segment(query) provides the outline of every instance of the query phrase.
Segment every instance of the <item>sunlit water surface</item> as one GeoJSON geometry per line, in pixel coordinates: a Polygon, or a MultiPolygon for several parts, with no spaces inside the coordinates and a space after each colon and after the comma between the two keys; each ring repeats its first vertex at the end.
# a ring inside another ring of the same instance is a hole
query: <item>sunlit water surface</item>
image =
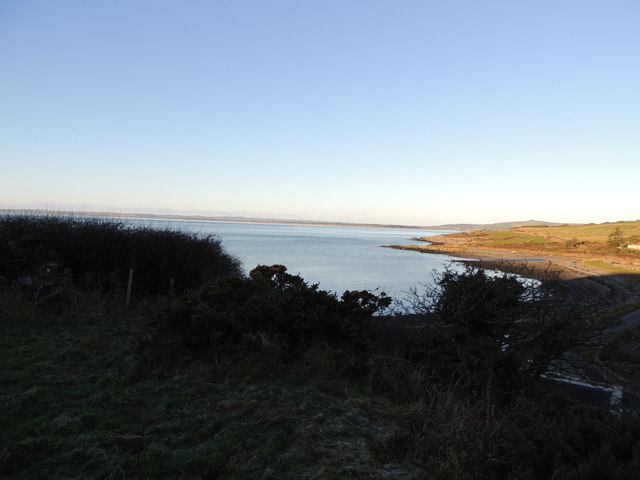
{"type": "Polygon", "coordinates": [[[167,227],[198,233],[217,235],[226,251],[241,261],[247,273],[257,265],[283,264],[288,268],[289,273],[298,274],[310,283],[317,283],[321,289],[341,293],[346,290],[379,289],[396,298],[402,297],[409,289],[431,281],[433,272],[441,271],[450,261],[450,257],[384,248],[383,245],[416,244],[412,237],[424,237],[445,233],[440,231],[332,226],[193,221],[153,220],[129,220],[136,223],[160,228],[167,227]]]}

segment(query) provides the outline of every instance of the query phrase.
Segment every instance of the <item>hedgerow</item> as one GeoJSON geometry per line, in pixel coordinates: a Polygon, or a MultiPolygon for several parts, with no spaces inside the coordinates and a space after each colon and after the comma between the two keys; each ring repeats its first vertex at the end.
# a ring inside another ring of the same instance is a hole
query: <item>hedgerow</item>
{"type": "Polygon", "coordinates": [[[126,288],[130,269],[134,271],[135,291],[147,293],[168,293],[172,284],[177,293],[193,288],[218,275],[241,274],[241,263],[225,252],[220,242],[215,236],[192,233],[169,228],[157,228],[136,225],[122,221],[89,217],[68,217],[52,215],[9,215],[0,217],[0,273],[5,285],[14,284],[22,279],[31,278],[64,271],[73,278],[74,286],[81,289],[108,292],[121,291],[126,288]]]}

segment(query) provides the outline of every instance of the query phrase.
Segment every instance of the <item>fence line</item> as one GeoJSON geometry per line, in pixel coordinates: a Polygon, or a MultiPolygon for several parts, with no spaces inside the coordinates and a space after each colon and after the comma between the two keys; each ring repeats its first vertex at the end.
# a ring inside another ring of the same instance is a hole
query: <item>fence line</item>
{"type": "Polygon", "coordinates": [[[135,269],[131,268],[129,270],[129,277],[127,289],[126,300],[126,309],[128,310],[130,306],[131,295],[132,291],[133,282],[134,270],[135,269]]]}
{"type": "MultiPolygon", "coordinates": [[[[0,276],[0,292],[31,293],[35,302],[44,302],[65,292],[72,292],[74,285],[84,285],[90,289],[96,289],[101,292],[113,293],[118,290],[122,291],[126,288],[125,308],[129,309],[134,296],[134,269],[130,268],[127,282],[118,281],[114,278],[117,273],[123,274],[125,272],[113,272],[110,278],[105,279],[103,273],[98,271],[89,271],[78,273],[74,273],[68,268],[61,265],[52,264],[41,266],[39,270],[29,275],[18,276],[13,278],[0,276]],[[63,269],[56,271],[56,267],[63,269]]],[[[161,295],[175,298],[176,280],[171,276],[168,280],[168,287],[162,288],[136,284],[136,290],[143,295],[161,295]]],[[[167,281],[167,276],[145,277],[148,282],[159,284],[160,280],[167,281]]]]}

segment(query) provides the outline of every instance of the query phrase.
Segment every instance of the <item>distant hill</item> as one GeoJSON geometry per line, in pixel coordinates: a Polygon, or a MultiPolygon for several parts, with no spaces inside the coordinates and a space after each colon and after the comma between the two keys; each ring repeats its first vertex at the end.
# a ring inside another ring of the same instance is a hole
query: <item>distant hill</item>
{"type": "Polygon", "coordinates": [[[5,209],[0,208],[0,214],[52,215],[71,216],[82,216],[116,218],[133,218],[138,219],[161,220],[202,221],[256,223],[282,224],[303,225],[334,226],[385,228],[426,229],[448,230],[447,228],[397,224],[358,223],[334,221],[325,221],[298,219],[264,218],[260,217],[230,216],[215,216],[180,214],[131,213],[114,212],[51,211],[36,209],[31,210],[5,209]]]}
{"type": "Polygon", "coordinates": [[[122,218],[154,219],[200,221],[211,221],[257,223],[296,224],[309,225],[344,226],[390,228],[403,228],[429,230],[449,230],[462,231],[485,230],[499,230],[527,226],[533,226],[540,227],[566,225],[564,224],[532,220],[486,224],[450,224],[434,226],[425,226],[393,224],[359,223],[309,220],[299,219],[300,220],[235,216],[215,216],[141,213],[101,212],[48,211],[44,210],[32,210],[0,209],[0,213],[19,214],[46,214],[122,218]]]}
{"type": "Polygon", "coordinates": [[[532,220],[522,221],[504,222],[488,224],[450,224],[433,227],[426,227],[429,228],[465,231],[482,230],[502,230],[523,227],[555,227],[567,224],[532,220]]]}

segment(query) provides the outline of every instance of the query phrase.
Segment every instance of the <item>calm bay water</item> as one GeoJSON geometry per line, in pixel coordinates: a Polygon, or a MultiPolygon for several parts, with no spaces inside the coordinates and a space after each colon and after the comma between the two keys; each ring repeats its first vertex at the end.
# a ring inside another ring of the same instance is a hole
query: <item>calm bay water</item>
{"type": "Polygon", "coordinates": [[[401,297],[408,289],[430,281],[433,270],[440,271],[449,260],[447,256],[425,254],[380,247],[384,245],[420,243],[410,239],[417,236],[424,237],[444,233],[440,231],[355,227],[221,222],[150,220],[137,220],[143,224],[154,226],[176,228],[198,233],[218,235],[226,251],[242,261],[246,273],[258,265],[284,264],[290,273],[298,274],[310,283],[318,283],[321,289],[341,293],[345,290],[380,289],[392,296],[401,297]]]}

